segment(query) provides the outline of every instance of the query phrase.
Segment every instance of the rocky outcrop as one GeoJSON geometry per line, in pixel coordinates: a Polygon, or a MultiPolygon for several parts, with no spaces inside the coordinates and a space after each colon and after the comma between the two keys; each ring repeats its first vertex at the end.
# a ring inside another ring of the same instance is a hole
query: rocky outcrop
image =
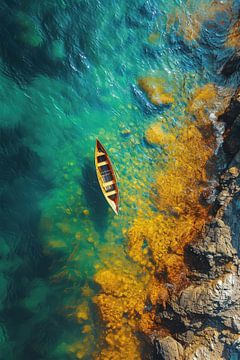
{"type": "Polygon", "coordinates": [[[189,268],[190,285],[177,294],[172,293],[165,309],[160,304],[156,313],[156,322],[167,329],[172,334],[164,338],[157,336],[152,336],[152,342],[154,343],[155,359],[211,360],[230,359],[232,350],[240,353],[240,262],[239,258],[240,240],[240,103],[240,96],[237,92],[225,114],[221,117],[221,121],[225,121],[226,125],[225,139],[223,147],[226,168],[219,177],[217,192],[212,208],[212,218],[205,226],[200,237],[193,243],[186,247],[185,260],[189,268]]]}
{"type": "Polygon", "coordinates": [[[186,260],[190,267],[192,271],[192,278],[194,275],[197,277],[212,279],[216,278],[217,275],[220,275],[226,271],[225,265],[234,259],[237,253],[231,243],[231,234],[230,229],[221,219],[215,218],[209,223],[205,227],[203,231],[203,236],[195,243],[189,245],[186,249],[186,260]]]}
{"type": "Polygon", "coordinates": [[[166,360],[176,360],[183,359],[183,355],[184,351],[182,345],[170,336],[168,336],[164,338],[154,338],[153,343],[154,341],[155,347],[155,356],[166,360]]]}

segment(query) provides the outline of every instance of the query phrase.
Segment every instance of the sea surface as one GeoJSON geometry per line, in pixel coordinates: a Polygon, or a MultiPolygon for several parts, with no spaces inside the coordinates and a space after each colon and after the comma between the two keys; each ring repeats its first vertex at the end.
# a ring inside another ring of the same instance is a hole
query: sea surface
{"type": "Polygon", "coordinates": [[[105,325],[95,297],[102,291],[95,278],[98,271],[107,268],[124,257],[135,272],[137,266],[127,252],[128,242],[126,234],[140,211],[144,214],[150,208],[157,211],[150,195],[156,172],[164,171],[167,161],[167,152],[161,147],[149,144],[145,135],[148,128],[158,119],[170,130],[181,126],[189,99],[197,88],[210,83],[233,90],[239,80],[236,75],[225,76],[220,73],[223,65],[235,50],[226,44],[227,35],[239,7],[239,1],[181,0],[40,0],[1,0],[0,8],[0,229],[0,360],[36,360],[95,359],[105,346],[105,325]],[[94,164],[94,150],[96,137],[104,144],[116,169],[120,194],[120,214],[116,217],[104,200],[96,179],[94,164]],[[161,78],[165,92],[174,97],[173,101],[155,105],[139,85],[139,78],[161,78]]]}

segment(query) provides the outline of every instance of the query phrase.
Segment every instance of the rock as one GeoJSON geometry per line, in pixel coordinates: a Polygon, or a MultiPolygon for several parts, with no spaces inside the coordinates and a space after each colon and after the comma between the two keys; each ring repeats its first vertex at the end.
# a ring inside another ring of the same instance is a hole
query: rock
{"type": "Polygon", "coordinates": [[[234,256],[236,255],[236,251],[233,247],[231,243],[231,237],[230,228],[220,219],[215,219],[208,223],[205,227],[201,238],[194,243],[187,246],[186,251],[186,259],[192,270],[196,270],[200,273],[207,273],[209,278],[214,278],[223,272],[224,272],[223,266],[227,263],[233,260],[234,256]]]}
{"type": "Polygon", "coordinates": [[[232,333],[228,330],[223,330],[221,335],[220,337],[220,341],[232,348],[235,348],[239,353],[240,351],[240,334],[234,334],[232,333]]]}
{"type": "Polygon", "coordinates": [[[162,338],[154,339],[155,354],[156,354],[155,359],[158,360],[156,359],[162,360],[160,359],[169,360],[179,360],[183,359],[183,346],[172,337],[170,336],[166,336],[168,337],[162,338]]]}
{"type": "Polygon", "coordinates": [[[220,335],[218,331],[208,328],[196,334],[191,343],[186,347],[184,357],[185,360],[222,360],[226,359],[223,356],[224,347],[223,343],[219,340],[220,335]]]}
{"type": "Polygon", "coordinates": [[[240,229],[240,194],[236,194],[233,199],[228,205],[225,210],[223,216],[224,221],[228,223],[231,229],[232,244],[237,251],[238,252],[238,256],[240,256],[240,243],[239,239],[240,229]]]}
{"type": "Polygon", "coordinates": [[[225,122],[226,124],[227,129],[229,129],[232,125],[237,116],[239,115],[240,111],[240,88],[238,88],[235,93],[232,99],[231,100],[230,104],[226,110],[218,119],[221,122],[225,122]]]}
{"type": "Polygon", "coordinates": [[[240,334],[240,305],[238,301],[235,306],[226,311],[220,312],[220,314],[219,314],[222,318],[222,323],[228,328],[232,329],[232,331],[237,333],[240,334]]]}
{"type": "Polygon", "coordinates": [[[223,218],[225,212],[230,203],[232,202],[234,198],[240,191],[240,185],[238,176],[239,170],[239,169],[233,167],[233,163],[231,163],[230,168],[230,169],[225,172],[220,178],[220,190],[213,207],[213,211],[214,215],[218,218],[223,218]]]}
{"type": "Polygon", "coordinates": [[[240,301],[240,294],[238,290],[240,287],[240,277],[235,272],[229,273],[223,275],[216,280],[207,281],[202,284],[198,286],[192,285],[181,291],[180,296],[174,301],[171,304],[176,312],[183,313],[187,316],[191,316],[190,312],[191,313],[196,314],[200,314],[209,315],[215,317],[219,315],[219,313],[229,309],[234,305],[240,301]]]}
{"type": "Polygon", "coordinates": [[[235,155],[230,164],[230,166],[235,167],[237,167],[239,170],[240,166],[240,151],[236,154],[235,155]]]}
{"type": "Polygon", "coordinates": [[[187,331],[197,331],[210,322],[213,324],[221,324],[229,329],[233,332],[239,332],[240,316],[240,295],[239,291],[240,285],[240,276],[236,265],[232,265],[228,272],[213,280],[206,280],[199,284],[193,284],[184,289],[178,294],[172,295],[165,311],[158,310],[157,316],[165,321],[171,331],[181,331],[186,333],[184,336],[187,336],[187,331]]]}
{"type": "Polygon", "coordinates": [[[227,135],[224,142],[224,146],[223,147],[225,152],[231,155],[233,155],[237,153],[240,149],[240,140],[239,142],[240,134],[240,116],[238,116],[235,120],[231,129],[231,130],[227,135]]]}
{"type": "Polygon", "coordinates": [[[228,170],[230,174],[234,177],[237,177],[239,174],[239,169],[236,167],[230,167],[228,170]]]}
{"type": "Polygon", "coordinates": [[[227,77],[230,76],[238,71],[239,71],[240,65],[240,54],[236,53],[234,53],[231,57],[231,58],[226,61],[226,62],[222,67],[220,71],[221,73],[222,74],[227,77]]]}

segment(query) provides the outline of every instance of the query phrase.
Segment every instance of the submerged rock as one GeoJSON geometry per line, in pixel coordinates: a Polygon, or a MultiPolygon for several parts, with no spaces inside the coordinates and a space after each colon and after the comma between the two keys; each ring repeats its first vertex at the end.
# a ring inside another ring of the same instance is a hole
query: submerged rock
{"type": "Polygon", "coordinates": [[[138,84],[142,90],[146,93],[150,101],[155,105],[168,105],[173,103],[174,99],[171,94],[168,93],[164,88],[164,83],[161,79],[152,77],[145,77],[147,78],[142,78],[138,80],[138,84]]]}

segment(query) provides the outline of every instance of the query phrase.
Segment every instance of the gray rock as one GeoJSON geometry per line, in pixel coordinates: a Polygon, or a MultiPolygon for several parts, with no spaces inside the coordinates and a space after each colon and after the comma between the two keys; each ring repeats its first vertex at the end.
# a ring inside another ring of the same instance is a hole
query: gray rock
{"type": "Polygon", "coordinates": [[[186,313],[186,315],[191,313],[196,314],[205,314],[210,315],[214,317],[220,314],[219,313],[229,309],[240,301],[240,277],[234,272],[225,274],[215,280],[208,281],[199,286],[192,285],[183,290],[178,298],[177,303],[177,307],[186,313]]]}
{"type": "Polygon", "coordinates": [[[240,134],[240,116],[238,116],[235,120],[232,127],[225,140],[224,145],[224,150],[229,154],[233,155],[237,153],[240,149],[240,140],[239,142],[240,134]]]}
{"type": "Polygon", "coordinates": [[[220,219],[215,219],[208,223],[205,227],[203,231],[202,236],[194,243],[189,245],[186,250],[187,260],[191,268],[195,269],[199,272],[207,273],[209,278],[214,278],[222,274],[226,269],[222,267],[227,263],[233,260],[233,259],[236,254],[236,249],[232,246],[231,241],[231,237],[230,228],[220,219]]]}
{"type": "Polygon", "coordinates": [[[235,167],[240,168],[240,151],[238,151],[232,160],[230,164],[230,167],[235,167]]]}
{"type": "Polygon", "coordinates": [[[184,356],[184,360],[215,360],[226,359],[223,357],[224,345],[220,340],[220,335],[218,331],[210,328],[209,328],[197,333],[190,344],[186,347],[184,356]]]}
{"type": "Polygon", "coordinates": [[[221,320],[224,325],[228,328],[232,329],[232,331],[240,334],[240,307],[239,300],[235,305],[228,310],[222,311],[219,313],[219,317],[221,317],[221,320]]]}
{"type": "Polygon", "coordinates": [[[157,356],[159,356],[159,360],[161,359],[168,360],[182,360],[183,358],[183,353],[184,353],[182,345],[176,341],[173,337],[169,336],[168,336],[164,338],[155,339],[155,344],[157,356]]]}
{"type": "Polygon", "coordinates": [[[236,194],[233,198],[233,200],[229,203],[224,212],[223,215],[224,222],[228,224],[230,229],[231,229],[231,235],[233,247],[237,250],[238,254],[239,257],[240,255],[240,194],[236,194]]]}
{"type": "Polygon", "coordinates": [[[239,352],[240,352],[240,333],[234,334],[228,330],[223,330],[220,336],[220,341],[223,343],[227,345],[233,349],[239,352]]]}

